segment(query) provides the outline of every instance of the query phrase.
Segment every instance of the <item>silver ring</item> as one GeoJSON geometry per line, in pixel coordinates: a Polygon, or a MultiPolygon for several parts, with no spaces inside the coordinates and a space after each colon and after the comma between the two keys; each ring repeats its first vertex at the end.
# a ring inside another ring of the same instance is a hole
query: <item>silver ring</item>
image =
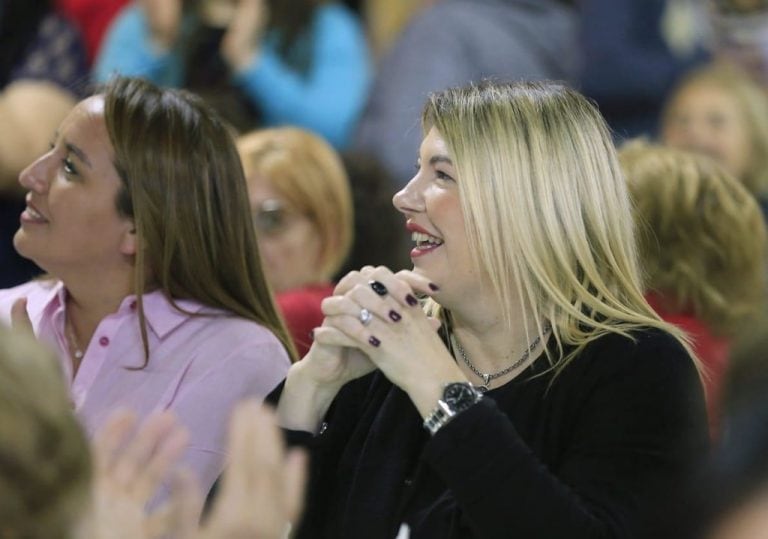
{"type": "Polygon", "coordinates": [[[362,308],[359,313],[358,318],[362,325],[366,326],[369,325],[373,318],[373,316],[370,311],[365,308],[362,308]]]}

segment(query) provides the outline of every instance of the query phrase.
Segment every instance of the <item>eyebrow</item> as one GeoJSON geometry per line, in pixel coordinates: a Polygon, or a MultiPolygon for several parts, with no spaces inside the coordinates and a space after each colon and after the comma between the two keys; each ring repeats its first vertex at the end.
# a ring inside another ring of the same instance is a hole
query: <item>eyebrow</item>
{"type": "Polygon", "coordinates": [[[68,142],[64,145],[68,151],[76,155],[79,159],[81,161],[86,164],[90,168],[92,168],[91,162],[83,151],[80,148],[68,142]]]}
{"type": "MultiPolygon", "coordinates": [[[[85,164],[91,169],[92,167],[91,163],[84,151],[78,147],[71,143],[65,141],[65,147],[67,151],[72,153],[76,155],[80,161],[81,161],[85,164]]],[[[54,133],[54,138],[57,139],[59,138],[60,134],[57,129],[54,133]]]]}
{"type": "Polygon", "coordinates": [[[429,163],[430,165],[434,165],[438,163],[445,163],[449,165],[453,166],[453,162],[452,161],[448,156],[444,155],[434,155],[429,159],[429,163]]]}

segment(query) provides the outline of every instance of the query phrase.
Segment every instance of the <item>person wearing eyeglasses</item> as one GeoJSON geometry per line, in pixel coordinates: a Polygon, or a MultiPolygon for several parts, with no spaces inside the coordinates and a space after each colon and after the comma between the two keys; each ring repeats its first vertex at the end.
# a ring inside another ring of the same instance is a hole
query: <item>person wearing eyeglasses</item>
{"type": "Polygon", "coordinates": [[[333,293],[332,279],[346,259],[353,240],[353,203],[347,174],[339,155],[323,138],[299,128],[286,127],[254,131],[239,138],[237,143],[247,179],[254,225],[267,279],[275,294],[279,309],[283,315],[300,357],[306,354],[311,344],[310,331],[323,323],[323,316],[320,305],[323,299],[333,293]]]}

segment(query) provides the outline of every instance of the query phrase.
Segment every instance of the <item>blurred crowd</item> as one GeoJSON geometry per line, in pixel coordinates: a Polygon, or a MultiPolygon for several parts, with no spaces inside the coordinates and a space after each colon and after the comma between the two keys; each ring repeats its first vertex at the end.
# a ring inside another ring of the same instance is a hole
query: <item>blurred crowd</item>
{"type": "MultiPolygon", "coordinates": [[[[107,87],[116,76],[139,77],[159,86],[188,90],[217,112],[234,141],[246,183],[250,215],[265,279],[279,318],[271,316],[271,299],[255,318],[286,342],[285,364],[310,350],[313,329],[323,324],[322,303],[346,273],[367,266],[386,266],[395,271],[409,267],[409,232],[390,200],[413,176],[422,134],[417,118],[428,93],[481,80],[560,80],[593,101],[608,123],[632,200],[647,301],[660,317],[684,331],[702,369],[712,448],[674,513],[680,522],[697,524],[674,533],[714,539],[756,539],[768,535],[768,232],[768,3],[764,0],[187,0],[0,0],[0,290],[15,287],[51,271],[20,255],[13,239],[35,181],[27,166],[56,146],[62,123],[80,100],[107,87]]],[[[78,524],[73,515],[87,506],[92,473],[98,476],[99,458],[119,462],[120,425],[94,449],[94,464],[82,457],[89,449],[78,426],[69,424],[69,396],[42,372],[45,354],[28,341],[1,331],[0,336],[0,433],[1,537],[59,537],[59,530],[78,524]],[[21,472],[33,477],[40,462],[61,459],[61,467],[37,485],[17,479],[21,472]],[[3,533],[26,518],[40,525],[33,535],[3,533]],[[50,496],[24,498],[18,491],[49,491],[50,496]],[[40,440],[25,440],[42,421],[40,440]],[[26,398],[45,396],[49,409],[26,398]],[[27,364],[19,355],[44,358],[27,364]]],[[[168,426],[145,435],[174,455],[180,442],[168,426]]],[[[251,426],[262,431],[242,435],[274,437],[270,420],[246,409],[251,426]]],[[[96,492],[106,492],[120,472],[113,465],[96,492]]],[[[224,480],[219,494],[234,504],[236,487],[224,480]]],[[[291,486],[285,515],[295,515],[300,510],[291,486]]],[[[216,508],[207,538],[226,533],[215,524],[216,508]]],[[[300,464],[282,464],[294,480],[300,464]]],[[[190,143],[179,154],[207,151],[190,143]]],[[[224,288],[235,279],[225,272],[218,276],[224,288]]],[[[267,450],[282,451],[276,438],[267,450]]],[[[172,209],[180,198],[162,202],[172,209]]],[[[74,346],[73,358],[87,351],[74,346]]],[[[271,372],[278,381],[286,369],[271,372]]],[[[152,495],[134,498],[150,504],[152,495]]],[[[236,433],[229,441],[237,451],[236,433]]]]}

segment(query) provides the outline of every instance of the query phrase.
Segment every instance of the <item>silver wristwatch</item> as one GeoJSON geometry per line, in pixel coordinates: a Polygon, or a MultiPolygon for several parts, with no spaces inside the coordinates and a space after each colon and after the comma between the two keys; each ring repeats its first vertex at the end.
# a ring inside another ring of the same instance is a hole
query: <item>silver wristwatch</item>
{"type": "Polygon", "coordinates": [[[483,394],[468,382],[454,382],[449,383],[444,386],[442,398],[438,400],[437,406],[426,418],[423,424],[426,429],[433,435],[459,413],[465,410],[478,402],[482,399],[483,394]]]}

